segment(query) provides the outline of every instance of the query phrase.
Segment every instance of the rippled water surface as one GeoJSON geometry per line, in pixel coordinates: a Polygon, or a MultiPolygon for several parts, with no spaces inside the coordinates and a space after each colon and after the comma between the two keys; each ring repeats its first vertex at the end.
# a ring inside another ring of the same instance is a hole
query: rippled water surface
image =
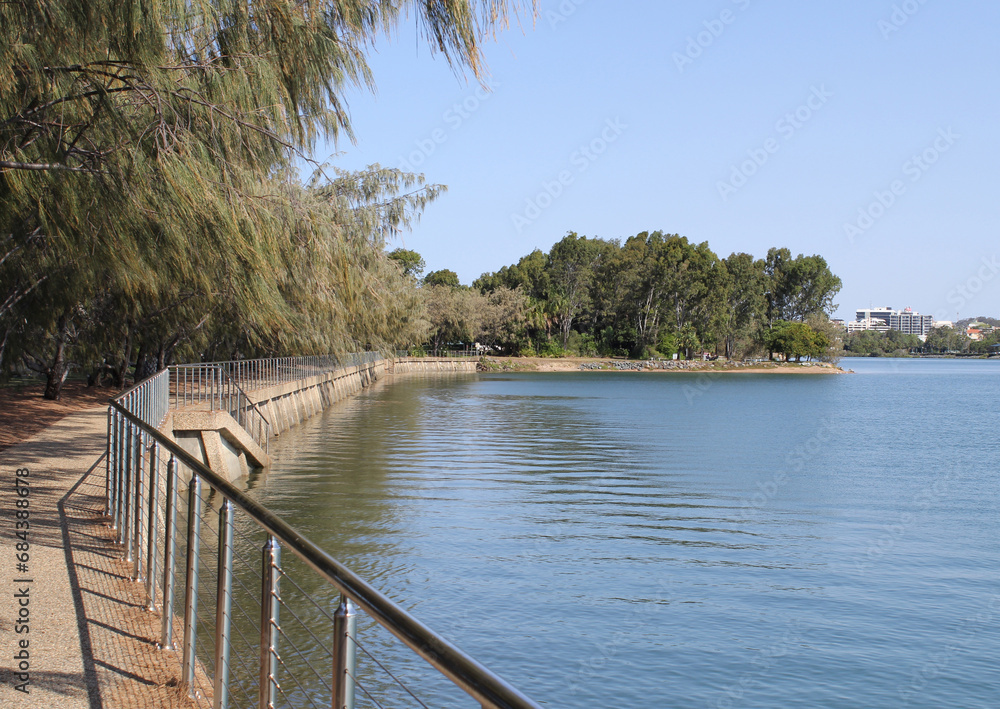
{"type": "MultiPolygon", "coordinates": [[[[252,486],[254,495],[418,617],[544,705],[572,707],[995,707],[1000,705],[1000,484],[997,434],[1000,361],[845,360],[848,376],[614,373],[408,376],[383,384],[282,435],[271,448],[278,463],[252,486]]],[[[431,706],[466,706],[383,637],[364,625],[372,646],[412,681],[431,706]]]]}

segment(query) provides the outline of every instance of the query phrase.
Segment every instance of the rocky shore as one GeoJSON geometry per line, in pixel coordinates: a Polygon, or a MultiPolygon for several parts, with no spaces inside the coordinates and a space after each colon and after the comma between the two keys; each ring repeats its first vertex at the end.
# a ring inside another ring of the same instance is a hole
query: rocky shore
{"type": "Polygon", "coordinates": [[[481,372],[552,372],[599,371],[682,372],[720,373],[725,372],[817,374],[839,374],[845,372],[834,364],[822,362],[787,363],[763,361],[729,361],[722,359],[713,361],[691,360],[628,360],[604,358],[587,358],[573,357],[559,358],[513,357],[505,358],[485,357],[480,360],[477,370],[481,372]]]}

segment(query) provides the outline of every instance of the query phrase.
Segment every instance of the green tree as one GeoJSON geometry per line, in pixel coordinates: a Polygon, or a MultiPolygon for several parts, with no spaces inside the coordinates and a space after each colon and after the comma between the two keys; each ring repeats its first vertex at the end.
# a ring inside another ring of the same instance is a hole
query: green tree
{"type": "Polygon", "coordinates": [[[724,354],[728,359],[747,355],[756,348],[761,330],[766,320],[767,302],[767,279],[765,275],[765,264],[763,260],[756,260],[748,253],[734,253],[724,260],[725,271],[728,276],[725,286],[722,312],[725,350],[724,354]]]}
{"type": "Polygon", "coordinates": [[[501,287],[489,293],[479,295],[485,300],[481,308],[481,316],[476,341],[489,346],[494,347],[507,354],[517,354],[526,340],[526,328],[529,312],[529,298],[518,289],[501,287]]]}
{"type": "MultiPolygon", "coordinates": [[[[371,281],[387,274],[381,234],[391,234],[437,191],[426,187],[398,196],[394,186],[419,180],[374,166],[354,175],[333,171],[303,190],[292,167],[321,138],[353,135],[342,98],[347,87],[374,85],[364,56],[373,37],[415,15],[433,50],[443,52],[449,62],[482,76],[481,39],[523,5],[515,0],[461,0],[446,3],[357,1],[156,3],[58,0],[45,3],[8,2],[0,5],[0,105],[0,360],[4,369],[48,343],[66,340],[68,349],[78,348],[79,338],[64,338],[62,324],[100,307],[119,304],[113,329],[143,327],[118,339],[138,343],[136,353],[178,346],[195,331],[220,346],[264,353],[333,344],[340,349],[399,328],[389,316],[401,312],[400,302],[382,303],[364,292],[412,297],[393,287],[371,291],[371,281]],[[331,328],[323,315],[344,310],[351,316],[331,328]],[[318,268],[303,262],[306,257],[320,259],[318,268]],[[164,333],[172,320],[177,332],[164,333]]],[[[58,382],[63,378],[54,358],[46,364],[58,382]]]]}
{"type": "Polygon", "coordinates": [[[430,272],[426,275],[423,281],[424,285],[429,286],[444,286],[452,288],[459,288],[461,285],[457,273],[451,270],[445,269],[430,272]]]}
{"type": "Polygon", "coordinates": [[[769,323],[775,320],[804,320],[809,314],[824,313],[828,315],[836,309],[833,299],[842,287],[842,281],[831,272],[825,259],[817,255],[791,257],[791,252],[786,248],[770,248],[764,263],[764,271],[768,281],[768,315],[769,323]]]}
{"type": "Polygon", "coordinates": [[[961,353],[967,351],[970,346],[971,342],[964,332],[950,327],[934,327],[927,335],[924,348],[927,352],[943,354],[948,353],[961,353]]]}
{"type": "Polygon", "coordinates": [[[596,269],[606,251],[606,242],[579,236],[574,232],[569,232],[564,238],[555,244],[549,252],[547,268],[549,276],[549,298],[555,303],[562,339],[563,349],[567,346],[574,322],[591,305],[591,288],[596,269]]]}
{"type": "Polygon", "coordinates": [[[396,262],[405,274],[418,280],[426,267],[424,259],[415,251],[401,248],[397,248],[388,253],[388,257],[392,260],[396,262]]]}
{"type": "Polygon", "coordinates": [[[806,323],[800,322],[776,321],[768,334],[768,346],[774,352],[782,354],[786,361],[796,360],[801,361],[802,357],[821,358],[827,355],[831,343],[828,337],[823,333],[818,333],[806,323]]]}
{"type": "Polygon", "coordinates": [[[431,348],[436,352],[450,345],[470,345],[481,330],[486,302],[485,296],[472,289],[455,288],[447,285],[428,285],[421,289],[429,322],[429,332],[431,348]]]}

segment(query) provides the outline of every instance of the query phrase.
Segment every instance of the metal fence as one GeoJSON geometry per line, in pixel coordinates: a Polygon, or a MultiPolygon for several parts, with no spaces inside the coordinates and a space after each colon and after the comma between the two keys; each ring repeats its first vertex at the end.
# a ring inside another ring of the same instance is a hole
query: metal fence
{"type": "MultiPolygon", "coordinates": [[[[538,708],[535,703],[422,624],[359,577],[303,537],[285,521],[222,478],[156,428],[165,414],[164,379],[144,382],[110,403],[109,417],[108,512],[134,579],[145,582],[148,609],[162,611],[161,648],[181,653],[183,686],[203,707],[272,707],[439,706],[450,702],[445,677],[483,707],[538,708]],[[414,655],[422,658],[437,671],[421,678],[414,655]]],[[[275,364],[256,370],[273,374],[282,370],[275,364]]],[[[309,371],[302,362],[291,365],[309,371]]]]}
{"type": "MultiPolygon", "coordinates": [[[[126,431],[127,423],[125,417],[109,408],[108,421],[108,437],[106,461],[106,480],[105,513],[117,523],[122,522],[122,515],[126,512],[122,505],[122,494],[126,483],[124,479],[125,469],[131,465],[130,458],[135,452],[125,448],[124,443],[128,435],[126,431]]],[[[165,369],[122,393],[115,400],[124,411],[134,416],[144,424],[157,428],[162,424],[170,407],[170,372],[165,369]]]]}
{"type": "Polygon", "coordinates": [[[421,350],[400,350],[395,353],[397,358],[424,358],[428,357],[443,358],[478,358],[489,353],[484,349],[479,350],[472,348],[459,350],[453,349],[421,350]]]}
{"type": "Polygon", "coordinates": [[[210,364],[178,365],[169,367],[173,409],[203,406],[210,411],[223,411],[229,413],[263,451],[267,452],[271,429],[270,422],[246,392],[224,368],[210,364]]]}
{"type": "Polygon", "coordinates": [[[379,352],[361,352],[347,354],[339,357],[334,355],[279,358],[214,362],[204,365],[223,369],[245,392],[321,375],[343,368],[370,364],[385,358],[379,352]]]}

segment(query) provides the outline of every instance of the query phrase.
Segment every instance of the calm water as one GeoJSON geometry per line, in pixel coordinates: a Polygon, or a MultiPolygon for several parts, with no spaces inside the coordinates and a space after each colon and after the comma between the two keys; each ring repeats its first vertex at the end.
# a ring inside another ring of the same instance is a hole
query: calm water
{"type": "MultiPolygon", "coordinates": [[[[272,450],[279,462],[253,489],[255,495],[421,619],[544,705],[572,707],[996,707],[1000,702],[1000,452],[997,439],[1000,361],[844,360],[852,376],[734,375],[707,376],[629,373],[415,376],[380,386],[281,436],[272,450]]],[[[366,638],[418,687],[430,706],[467,706],[379,635],[366,626],[366,638]]]]}

